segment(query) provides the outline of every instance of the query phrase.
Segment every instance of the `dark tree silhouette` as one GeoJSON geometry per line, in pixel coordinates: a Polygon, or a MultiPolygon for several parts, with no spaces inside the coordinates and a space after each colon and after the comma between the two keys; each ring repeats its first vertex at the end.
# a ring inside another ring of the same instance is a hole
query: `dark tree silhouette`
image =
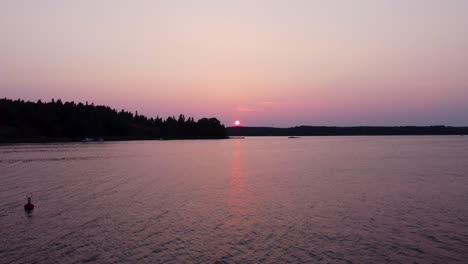
{"type": "Polygon", "coordinates": [[[297,126],[299,127],[284,128],[262,127],[231,127],[227,128],[228,134],[230,136],[347,136],[370,135],[468,135],[468,127],[431,126],[396,126],[392,127],[388,126],[370,126],[348,127],[335,127],[313,126],[297,126]]]}
{"type": "Polygon", "coordinates": [[[93,104],[69,102],[64,103],[60,100],[45,103],[41,101],[34,102],[6,99],[0,99],[0,141],[7,142],[36,141],[79,140],[85,137],[103,138],[107,140],[160,139],[191,139],[226,138],[226,128],[215,118],[203,118],[195,122],[192,117],[187,118],[181,114],[179,118],[169,117],[165,120],[159,117],[152,118],[122,110],[118,112],[106,106],[97,106],[93,104]]]}

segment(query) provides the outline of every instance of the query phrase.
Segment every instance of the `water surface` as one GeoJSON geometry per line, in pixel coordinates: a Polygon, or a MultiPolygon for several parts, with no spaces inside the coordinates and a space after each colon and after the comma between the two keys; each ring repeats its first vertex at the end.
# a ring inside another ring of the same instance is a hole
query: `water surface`
{"type": "Polygon", "coordinates": [[[123,263],[383,263],[466,263],[468,256],[468,137],[305,137],[298,139],[276,138],[253,138],[229,140],[185,141],[145,141],[100,143],[4,145],[0,147],[0,263],[123,263]],[[22,210],[27,192],[32,192],[36,209],[29,215],[22,210]]]}

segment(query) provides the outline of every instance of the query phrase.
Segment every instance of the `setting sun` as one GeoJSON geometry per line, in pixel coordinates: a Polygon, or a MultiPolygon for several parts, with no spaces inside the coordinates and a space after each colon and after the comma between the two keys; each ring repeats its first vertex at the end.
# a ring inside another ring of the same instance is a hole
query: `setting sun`
{"type": "Polygon", "coordinates": [[[234,122],[235,126],[240,126],[241,122],[238,120],[237,120],[234,122]]]}

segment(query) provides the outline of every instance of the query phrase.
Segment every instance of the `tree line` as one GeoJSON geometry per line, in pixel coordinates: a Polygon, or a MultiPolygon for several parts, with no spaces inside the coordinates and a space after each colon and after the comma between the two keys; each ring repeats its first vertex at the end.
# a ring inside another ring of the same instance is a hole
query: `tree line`
{"type": "Polygon", "coordinates": [[[346,127],[309,126],[301,126],[286,128],[262,127],[231,127],[227,128],[228,134],[230,136],[343,136],[380,135],[468,135],[468,127],[453,127],[439,125],[441,126],[368,126],[346,127]]]}
{"type": "Polygon", "coordinates": [[[203,118],[196,121],[191,117],[187,118],[182,114],[178,117],[169,117],[164,120],[160,117],[152,118],[122,110],[118,111],[107,106],[70,102],[63,102],[59,100],[52,100],[51,102],[15,100],[5,98],[0,100],[0,140],[5,142],[30,141],[41,141],[61,139],[66,140],[80,140],[85,137],[102,138],[106,140],[143,139],[193,139],[226,138],[226,129],[217,118],[203,118]]]}

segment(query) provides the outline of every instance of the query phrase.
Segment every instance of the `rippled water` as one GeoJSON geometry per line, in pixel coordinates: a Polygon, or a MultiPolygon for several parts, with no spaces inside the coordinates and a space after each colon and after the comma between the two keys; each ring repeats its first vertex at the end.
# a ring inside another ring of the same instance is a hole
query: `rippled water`
{"type": "Polygon", "coordinates": [[[468,137],[311,137],[298,139],[276,138],[256,138],[204,141],[149,141],[112,143],[9,145],[0,146],[0,263],[77,263],[85,262],[114,263],[342,263],[468,263],[468,137]],[[22,210],[27,192],[32,192],[36,208],[30,216],[22,210]]]}

